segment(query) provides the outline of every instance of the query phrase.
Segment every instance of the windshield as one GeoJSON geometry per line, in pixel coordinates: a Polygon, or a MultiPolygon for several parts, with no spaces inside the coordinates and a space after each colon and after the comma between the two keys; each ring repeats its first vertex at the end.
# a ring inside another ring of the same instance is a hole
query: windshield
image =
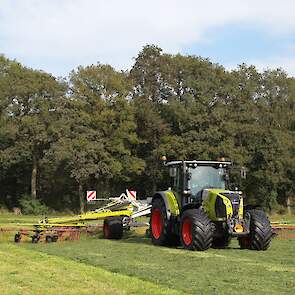
{"type": "Polygon", "coordinates": [[[189,188],[190,189],[193,196],[195,196],[202,190],[206,188],[216,188],[225,189],[225,184],[224,175],[225,173],[224,168],[217,168],[205,166],[199,166],[195,168],[189,168],[189,172],[191,173],[191,178],[188,182],[189,188]]]}

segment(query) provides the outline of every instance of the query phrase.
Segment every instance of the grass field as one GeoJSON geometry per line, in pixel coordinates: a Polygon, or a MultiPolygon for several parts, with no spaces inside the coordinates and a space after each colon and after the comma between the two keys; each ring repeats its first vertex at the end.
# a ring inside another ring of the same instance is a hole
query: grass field
{"type": "Polygon", "coordinates": [[[278,222],[294,224],[295,226],[295,215],[275,215],[271,216],[271,221],[274,222],[278,222]]]}
{"type": "MultiPolygon", "coordinates": [[[[148,239],[144,237],[144,229],[128,232],[122,241],[115,241],[100,239],[96,237],[82,237],[80,241],[67,241],[49,244],[43,243],[36,244],[26,243],[16,244],[6,239],[2,239],[0,243],[0,278],[1,294],[229,294],[295,294],[295,240],[273,240],[271,247],[268,251],[260,252],[245,250],[240,250],[236,241],[231,242],[229,249],[210,249],[204,252],[192,252],[181,249],[158,247],[153,246],[148,239]]],[[[0,217],[1,223],[8,223],[6,219],[0,217]]]]}

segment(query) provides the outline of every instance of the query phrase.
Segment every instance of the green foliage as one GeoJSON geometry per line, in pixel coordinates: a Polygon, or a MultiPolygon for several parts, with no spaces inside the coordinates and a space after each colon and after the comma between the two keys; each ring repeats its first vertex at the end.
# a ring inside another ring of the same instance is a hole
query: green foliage
{"type": "Polygon", "coordinates": [[[42,204],[40,200],[36,199],[32,199],[31,196],[27,195],[23,195],[20,199],[19,201],[21,208],[21,212],[24,214],[29,215],[27,214],[39,215],[43,215],[48,213],[48,208],[43,204],[42,204]]]}
{"type": "Polygon", "coordinates": [[[118,194],[127,188],[137,189],[139,196],[152,195],[155,190],[168,188],[167,178],[158,159],[163,153],[170,159],[202,159],[215,160],[219,155],[232,160],[236,165],[248,167],[248,179],[237,183],[245,191],[248,201],[262,205],[270,211],[277,210],[295,198],[295,116],[295,79],[287,76],[281,69],[258,72],[254,66],[240,65],[236,70],[227,71],[221,66],[201,57],[165,54],[158,46],[147,45],[139,53],[130,72],[120,72],[108,65],[99,64],[78,68],[70,73],[67,81],[58,80],[46,73],[26,68],[20,64],[0,56],[0,159],[2,170],[0,168],[1,202],[10,208],[18,204],[19,195],[30,193],[35,200],[40,194],[47,205],[56,209],[83,210],[86,189],[96,189],[100,197],[118,194]]]}

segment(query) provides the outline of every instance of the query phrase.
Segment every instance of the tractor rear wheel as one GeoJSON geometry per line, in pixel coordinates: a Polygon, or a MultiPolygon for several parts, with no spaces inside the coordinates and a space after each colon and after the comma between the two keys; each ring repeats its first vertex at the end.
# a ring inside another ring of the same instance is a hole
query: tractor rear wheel
{"type": "Polygon", "coordinates": [[[199,209],[189,209],[184,212],[181,218],[180,227],[180,235],[182,244],[185,249],[202,251],[206,250],[211,247],[213,238],[213,228],[212,224],[210,220],[205,212],[198,208],[199,209]]]}
{"type": "Polygon", "coordinates": [[[122,219],[120,218],[113,218],[111,219],[105,219],[104,221],[103,230],[104,238],[109,239],[121,239],[123,235],[123,228],[122,219]]]}
{"type": "Polygon", "coordinates": [[[255,209],[247,211],[250,215],[250,235],[247,237],[243,237],[239,238],[239,244],[242,249],[261,250],[267,250],[270,245],[271,240],[272,236],[272,230],[269,219],[263,210],[255,209]]]}
{"type": "Polygon", "coordinates": [[[173,225],[171,221],[168,218],[166,211],[166,207],[164,201],[161,199],[155,199],[152,204],[151,214],[150,221],[150,234],[152,239],[152,243],[159,246],[164,245],[170,245],[170,246],[179,244],[179,237],[176,235],[172,233],[171,229],[173,225]]]}
{"type": "Polygon", "coordinates": [[[224,226],[222,222],[215,222],[214,225],[215,229],[213,235],[212,247],[215,248],[226,248],[229,244],[231,240],[231,236],[229,235],[228,231],[224,226]]]}
{"type": "Polygon", "coordinates": [[[230,235],[227,233],[226,232],[223,236],[214,238],[212,242],[212,247],[215,248],[224,248],[228,247],[229,243],[230,243],[231,239],[230,235]]]}

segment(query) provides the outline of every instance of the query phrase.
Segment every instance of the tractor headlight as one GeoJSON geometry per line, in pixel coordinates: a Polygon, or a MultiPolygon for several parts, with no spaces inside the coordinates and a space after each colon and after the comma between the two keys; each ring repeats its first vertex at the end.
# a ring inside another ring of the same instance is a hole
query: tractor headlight
{"type": "Polygon", "coordinates": [[[242,225],[240,224],[236,224],[234,227],[234,231],[238,233],[240,233],[244,231],[244,229],[242,225]]]}

